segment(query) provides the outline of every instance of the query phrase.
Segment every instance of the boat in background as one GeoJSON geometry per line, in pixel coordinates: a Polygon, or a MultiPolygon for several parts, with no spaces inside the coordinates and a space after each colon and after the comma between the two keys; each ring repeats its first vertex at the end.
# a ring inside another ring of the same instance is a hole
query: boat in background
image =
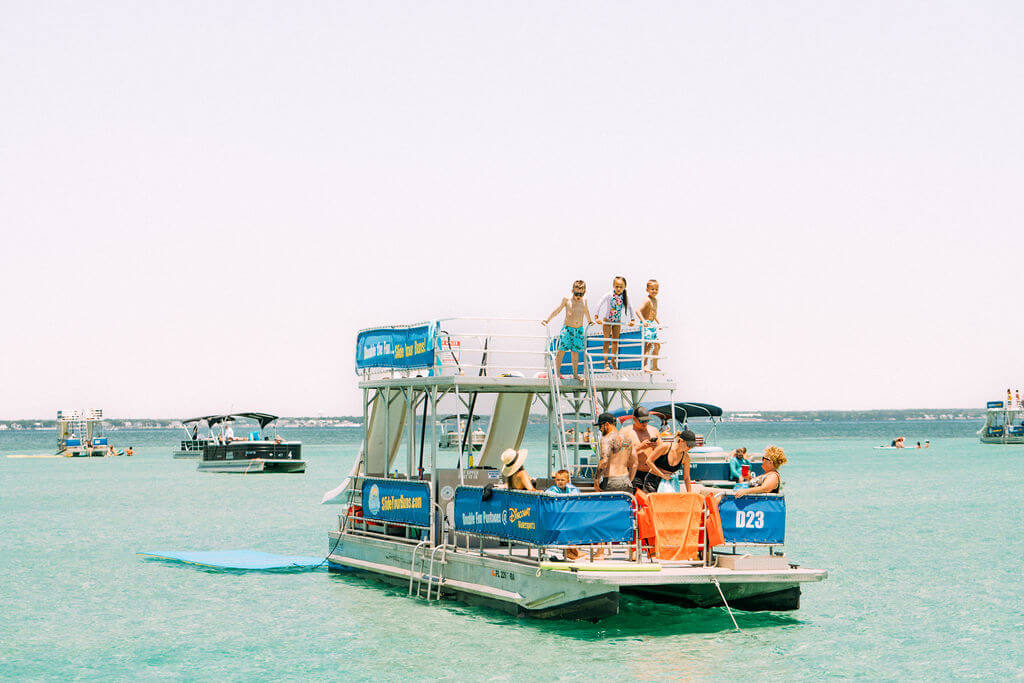
{"type": "Polygon", "coordinates": [[[202,451],[205,446],[214,441],[212,428],[227,416],[222,415],[212,415],[186,419],[182,422],[187,437],[181,441],[178,449],[174,450],[172,454],[175,459],[197,459],[202,457],[202,451]],[[205,423],[207,435],[201,437],[199,433],[205,423]]]}
{"type": "Polygon", "coordinates": [[[1024,444],[1024,410],[1018,394],[1017,404],[1015,408],[1008,392],[1008,401],[988,401],[986,407],[986,420],[984,425],[977,433],[982,443],[989,444],[1016,445],[1024,444]]]}
{"type": "Polygon", "coordinates": [[[197,467],[198,471],[215,472],[250,473],[271,472],[298,473],[305,472],[306,464],[301,457],[301,443],[297,441],[284,441],[274,429],[272,436],[267,430],[279,417],[270,414],[254,412],[245,412],[221,416],[214,424],[216,431],[214,439],[203,447],[202,458],[197,467]],[[233,425],[240,422],[246,425],[242,420],[255,422],[258,429],[252,429],[245,437],[235,438],[233,425]]]}
{"type": "MultiPolygon", "coordinates": [[[[669,403],[654,401],[648,401],[637,404],[648,410],[650,417],[661,422],[657,426],[663,441],[671,441],[677,432],[687,428],[696,433],[697,446],[689,450],[691,481],[708,486],[731,488],[737,483],[730,479],[730,462],[733,452],[707,442],[716,439],[716,432],[723,414],[723,409],[717,405],[695,402],[679,402],[669,403]]],[[[748,452],[747,457],[752,476],[763,474],[760,453],[748,452]]],[[[621,423],[629,422],[633,413],[629,410],[619,410],[612,413],[621,423]]],[[[678,472],[673,479],[672,486],[678,490],[678,472]]]]}
{"type": "Polygon", "coordinates": [[[88,411],[70,410],[71,411],[57,410],[57,446],[56,455],[67,457],[111,457],[123,454],[108,444],[108,439],[102,433],[102,423],[103,415],[101,409],[92,409],[88,411]]]}
{"type": "Polygon", "coordinates": [[[465,416],[454,414],[443,418],[438,422],[441,429],[438,445],[443,449],[450,449],[461,448],[467,426],[471,422],[475,428],[471,430],[469,439],[466,444],[467,448],[478,451],[482,448],[486,434],[477,423],[481,419],[479,415],[473,415],[471,421],[465,416]]]}

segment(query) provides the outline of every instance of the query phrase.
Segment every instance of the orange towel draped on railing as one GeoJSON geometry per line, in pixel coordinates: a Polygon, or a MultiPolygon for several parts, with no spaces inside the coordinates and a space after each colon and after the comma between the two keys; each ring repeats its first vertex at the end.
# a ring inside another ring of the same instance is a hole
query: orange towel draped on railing
{"type": "Polygon", "coordinates": [[[707,525],[708,545],[712,548],[725,543],[724,534],[718,504],[718,499],[714,495],[706,494],[704,503],[708,511],[707,525]]]}
{"type": "Polygon", "coordinates": [[[704,499],[697,493],[650,493],[637,492],[638,508],[637,519],[638,531],[641,541],[653,549],[653,556],[662,560],[692,560],[698,557],[701,547],[700,531],[704,499]]]}

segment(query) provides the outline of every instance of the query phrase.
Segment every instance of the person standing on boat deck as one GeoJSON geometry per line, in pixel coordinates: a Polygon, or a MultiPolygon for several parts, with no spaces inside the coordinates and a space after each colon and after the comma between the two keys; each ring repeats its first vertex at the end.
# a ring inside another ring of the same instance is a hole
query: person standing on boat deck
{"type": "Polygon", "coordinates": [[[626,279],[622,276],[616,276],[613,280],[612,290],[601,299],[596,314],[596,322],[603,325],[603,369],[618,369],[617,364],[620,332],[624,320],[628,320],[628,326],[633,327],[635,315],[629,304],[626,288],[626,279]]]}
{"type": "Polygon", "coordinates": [[[564,309],[565,317],[558,344],[559,349],[556,358],[555,370],[561,379],[561,371],[562,361],[566,352],[571,352],[573,378],[579,380],[578,361],[578,355],[586,349],[585,333],[583,325],[585,319],[590,324],[594,323],[585,299],[586,287],[584,280],[576,280],[573,284],[571,298],[563,298],[560,304],[545,320],[541,321],[543,325],[547,325],[554,316],[564,309]]]}
{"type": "Polygon", "coordinates": [[[660,443],[660,433],[656,428],[648,424],[650,419],[648,411],[641,406],[637,406],[633,412],[631,425],[623,428],[619,433],[630,445],[637,458],[637,469],[633,481],[634,488],[651,493],[657,491],[657,485],[661,479],[667,478],[654,462],[653,451],[660,443]],[[656,475],[649,480],[648,473],[656,475]],[[648,488],[649,483],[654,485],[653,489],[648,488]]]}
{"type": "Polygon", "coordinates": [[[596,424],[602,434],[598,441],[599,461],[595,472],[594,487],[596,492],[620,492],[633,493],[633,480],[636,475],[637,459],[630,442],[615,428],[616,420],[614,416],[606,412],[599,416],[596,424]],[[605,485],[601,486],[602,475],[605,477],[605,485]]]}
{"type": "Polygon", "coordinates": [[[642,369],[647,369],[647,359],[650,358],[651,362],[650,372],[659,372],[658,366],[660,350],[658,330],[660,323],[657,312],[657,296],[659,292],[659,284],[657,280],[652,279],[647,282],[647,298],[637,311],[638,316],[641,320],[642,327],[643,349],[642,369]]]}
{"type": "Polygon", "coordinates": [[[660,477],[648,471],[645,483],[644,490],[648,492],[657,492],[662,481],[670,479],[677,471],[682,471],[686,492],[691,492],[690,465],[689,451],[696,446],[696,435],[687,428],[677,434],[671,443],[662,442],[654,448],[649,457],[655,465],[657,470],[661,472],[660,477]]]}
{"type": "Polygon", "coordinates": [[[751,480],[751,486],[745,489],[736,490],[733,494],[737,499],[747,494],[768,493],[781,493],[782,483],[779,468],[787,462],[786,453],[778,446],[768,446],[764,452],[762,460],[763,474],[751,480]]]}
{"type": "Polygon", "coordinates": [[[508,448],[501,455],[502,467],[501,474],[506,483],[507,489],[512,490],[537,491],[525,469],[525,461],[527,457],[527,449],[516,450],[508,448]]]}

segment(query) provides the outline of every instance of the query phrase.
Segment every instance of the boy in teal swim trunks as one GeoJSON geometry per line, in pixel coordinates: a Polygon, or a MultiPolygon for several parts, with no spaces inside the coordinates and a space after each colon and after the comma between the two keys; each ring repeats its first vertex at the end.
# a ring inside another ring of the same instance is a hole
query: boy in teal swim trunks
{"type": "Polygon", "coordinates": [[[646,288],[648,297],[636,312],[642,321],[643,354],[642,367],[646,368],[648,357],[651,361],[650,371],[655,372],[659,371],[658,363],[661,345],[658,340],[658,330],[660,323],[657,313],[657,297],[659,290],[659,284],[657,280],[652,279],[647,282],[646,288]]]}
{"type": "Polygon", "coordinates": [[[571,297],[563,298],[559,306],[541,323],[547,325],[554,316],[565,308],[565,317],[563,327],[559,339],[555,370],[562,377],[560,371],[564,356],[567,351],[571,352],[573,379],[581,380],[578,369],[578,355],[585,350],[585,334],[583,324],[585,319],[589,324],[594,324],[585,299],[586,286],[583,280],[578,280],[573,283],[571,297]]]}

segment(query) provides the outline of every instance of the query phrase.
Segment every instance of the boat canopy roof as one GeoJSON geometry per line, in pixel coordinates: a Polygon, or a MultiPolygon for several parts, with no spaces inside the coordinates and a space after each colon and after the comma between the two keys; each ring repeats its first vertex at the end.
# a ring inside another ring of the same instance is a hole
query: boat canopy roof
{"type": "MultiPolygon", "coordinates": [[[[654,401],[640,403],[639,405],[645,408],[651,413],[656,413],[664,418],[671,416],[673,412],[672,408],[674,404],[676,421],[684,422],[689,418],[706,417],[710,418],[722,416],[723,412],[722,408],[711,404],[691,402],[681,402],[669,403],[654,401]]],[[[624,417],[632,414],[632,410],[621,409],[611,413],[618,418],[624,417]]]]}
{"type": "Polygon", "coordinates": [[[243,413],[235,413],[230,415],[229,417],[237,417],[251,419],[259,423],[260,429],[264,429],[268,425],[278,419],[278,416],[265,413],[255,412],[247,412],[243,413]]]}
{"type": "Polygon", "coordinates": [[[242,412],[238,413],[207,416],[184,421],[184,424],[205,420],[211,427],[221,423],[234,422],[238,418],[250,419],[256,421],[262,429],[279,418],[277,416],[265,413],[253,412],[242,412]]]}

